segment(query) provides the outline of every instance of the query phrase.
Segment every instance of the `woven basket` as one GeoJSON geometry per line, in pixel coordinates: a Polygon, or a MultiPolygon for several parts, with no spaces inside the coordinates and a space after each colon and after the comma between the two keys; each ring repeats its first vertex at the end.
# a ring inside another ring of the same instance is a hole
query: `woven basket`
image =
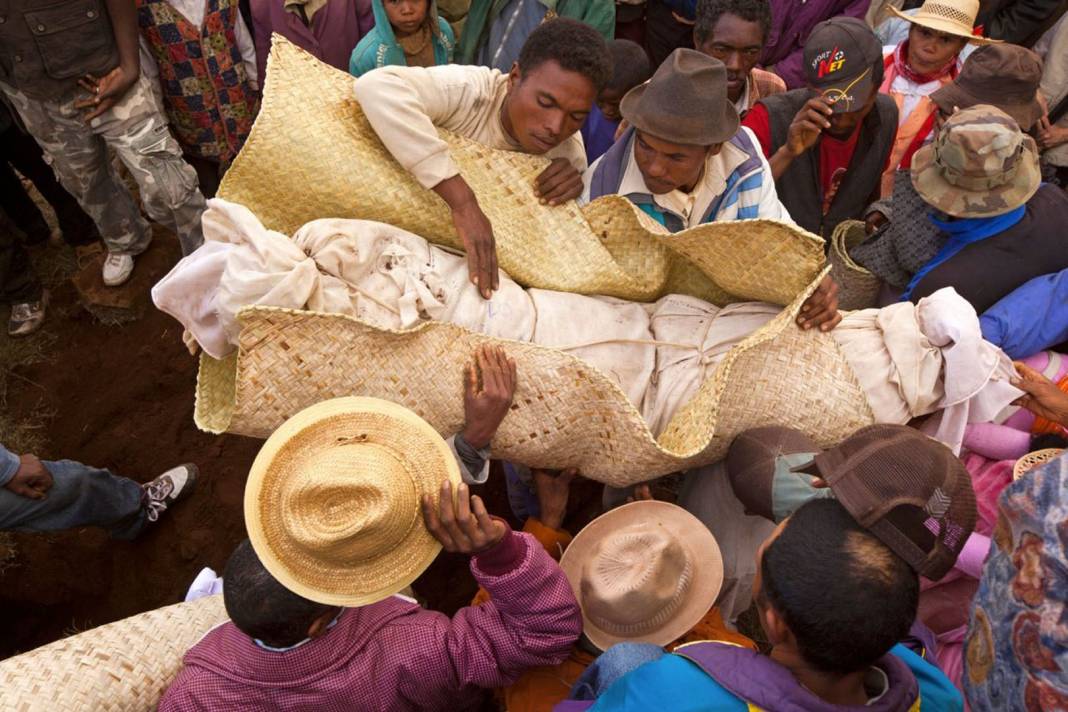
{"type": "MultiPolygon", "coordinates": [[[[547,158],[493,149],[444,131],[451,154],[493,225],[500,267],[523,286],[651,301],[667,293],[684,293],[721,305],[744,293],[750,299],[787,304],[802,290],[824,263],[821,238],[770,220],[702,227],[672,235],[622,197],[605,197],[582,209],[574,202],[556,208],[541,205],[533,196],[533,180],[548,163],[547,158]],[[759,254],[743,247],[761,230],[763,249],[759,254]]],[[[368,219],[394,225],[438,243],[460,248],[447,205],[433,192],[422,188],[386,151],[367,122],[353,95],[353,78],[317,60],[277,34],[273,37],[264,97],[254,128],[219,189],[219,197],[247,206],[267,228],[291,235],[306,222],[325,217],[368,219]]]]}
{"type": "Polygon", "coordinates": [[[1013,473],[1013,479],[1017,480],[1033,469],[1050,461],[1058,457],[1066,451],[1062,448],[1048,448],[1031,452],[1018,459],[1014,466],[1013,473]]]}
{"type": "Polygon", "coordinates": [[[777,424],[799,428],[827,447],[874,420],[870,407],[836,341],[827,334],[797,329],[792,319],[822,274],[782,314],[730,351],[688,405],[680,409],[658,441],[618,386],[584,361],[557,350],[528,343],[504,342],[446,323],[428,323],[407,331],[380,330],[348,316],[264,307],[247,307],[238,314],[242,326],[238,354],[222,362],[203,356],[197,385],[196,422],[204,430],[265,437],[298,410],[322,400],[345,395],[375,396],[397,402],[417,412],[444,436],[457,432],[463,425],[462,367],[478,344],[500,343],[518,363],[519,382],[514,404],[492,444],[492,456],[543,468],[577,467],[585,476],[619,487],[721,459],[734,435],[754,426],[777,424]]]}
{"type": "Polygon", "coordinates": [[[182,603],[150,611],[87,631],[0,662],[0,694],[3,709],[24,712],[88,711],[125,712],[156,709],[161,696],[180,670],[184,653],[212,628],[227,619],[221,596],[211,596],[188,603],[182,603]]]}
{"type": "Polygon", "coordinates": [[[881,282],[878,277],[852,260],[848,251],[868,238],[863,221],[849,220],[839,224],[833,232],[829,249],[828,259],[832,267],[831,275],[839,286],[839,307],[843,310],[856,310],[876,307],[881,282]]]}

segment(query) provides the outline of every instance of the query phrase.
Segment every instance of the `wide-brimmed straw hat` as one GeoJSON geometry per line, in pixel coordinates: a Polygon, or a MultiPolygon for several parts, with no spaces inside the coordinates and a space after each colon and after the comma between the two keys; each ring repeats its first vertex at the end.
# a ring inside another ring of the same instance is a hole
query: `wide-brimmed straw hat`
{"type": "Polygon", "coordinates": [[[1015,120],[994,106],[979,105],[958,112],[949,118],[939,130],[934,141],[921,148],[914,156],[911,169],[912,181],[917,193],[929,204],[949,215],[957,217],[991,217],[1004,214],[1026,203],[1036,193],[1041,181],[1038,149],[1033,139],[1021,132],[1015,120]]]}
{"type": "Polygon", "coordinates": [[[649,81],[630,90],[621,100],[620,111],[625,120],[637,129],[669,142],[687,145],[708,146],[725,142],[737,133],[740,123],[739,116],[727,93],[727,73],[725,64],[696,50],[681,48],[675,50],[660,66],[649,81]]]}
{"type": "Polygon", "coordinates": [[[448,445],[431,426],[410,410],[389,401],[363,397],[347,397],[323,401],[292,416],[270,436],[252,464],[246,487],[244,505],[246,525],[254,549],[270,573],[288,589],[313,601],[340,606],[359,606],[379,601],[401,590],[419,576],[438,554],[440,545],[425,528],[419,507],[422,494],[436,495],[443,480],[460,483],[459,467],[448,445]]]}
{"type": "Polygon", "coordinates": [[[723,582],[723,561],[717,542],[702,522],[682,508],[665,502],[639,501],[619,507],[594,520],[577,535],[565,551],[560,563],[581,606],[586,637],[602,650],[620,642],[646,642],[664,646],[688,632],[705,616],[717,598],[723,582]]]}
{"type": "Polygon", "coordinates": [[[977,48],[964,63],[958,76],[931,94],[930,99],[948,116],[955,111],[983,103],[995,106],[1014,118],[1023,131],[1029,131],[1045,113],[1036,95],[1042,78],[1043,66],[1041,58],[1032,50],[1012,44],[993,44],[977,48]]]}
{"type": "Polygon", "coordinates": [[[909,14],[890,6],[889,11],[899,18],[913,24],[966,39],[973,44],[992,44],[1000,41],[974,35],[973,31],[980,6],[979,0],[926,0],[917,12],[909,14]]]}

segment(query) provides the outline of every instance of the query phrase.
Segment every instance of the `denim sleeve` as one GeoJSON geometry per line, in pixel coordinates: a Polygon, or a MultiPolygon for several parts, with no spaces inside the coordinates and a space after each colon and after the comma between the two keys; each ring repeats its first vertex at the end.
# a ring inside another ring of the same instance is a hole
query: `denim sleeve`
{"type": "Polygon", "coordinates": [[[19,456],[9,451],[0,443],[0,487],[5,486],[14,476],[20,466],[20,460],[19,456]]]}
{"type": "Polygon", "coordinates": [[[487,481],[489,472],[489,448],[476,449],[463,438],[462,434],[457,433],[447,441],[455,456],[460,467],[461,475],[464,482],[470,485],[475,484],[482,484],[487,481]]]}

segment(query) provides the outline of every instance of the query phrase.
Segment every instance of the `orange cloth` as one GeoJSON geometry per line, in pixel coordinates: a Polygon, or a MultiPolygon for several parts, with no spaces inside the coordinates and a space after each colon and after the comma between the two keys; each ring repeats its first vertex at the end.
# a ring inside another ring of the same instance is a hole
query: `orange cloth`
{"type": "MultiPolygon", "coordinates": [[[[567,659],[559,665],[538,667],[527,670],[513,686],[497,691],[509,712],[549,712],[560,702],[566,699],[573,685],[589,665],[595,660],[595,656],[575,645],[572,649],[567,659]]],[[[714,606],[689,632],[666,647],[671,650],[682,644],[700,641],[724,641],[757,650],[756,644],[745,636],[727,628],[718,609],[714,606]]],[[[532,534],[554,558],[558,559],[573,537],[567,531],[550,529],[534,518],[528,518],[523,531],[532,534]]],[[[479,605],[490,599],[484,589],[479,589],[471,605],[479,605]]]]}
{"type": "MultiPolygon", "coordinates": [[[[1064,435],[1068,433],[1068,429],[1058,423],[1036,415],[1030,432],[1034,435],[1051,434],[1064,435]]],[[[1068,395],[1068,375],[1056,382],[1057,388],[1068,395]]]]}

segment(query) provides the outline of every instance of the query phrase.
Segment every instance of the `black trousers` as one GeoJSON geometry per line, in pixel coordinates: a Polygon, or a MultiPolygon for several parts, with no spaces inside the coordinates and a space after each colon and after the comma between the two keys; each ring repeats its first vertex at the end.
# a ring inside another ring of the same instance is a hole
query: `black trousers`
{"type": "Polygon", "coordinates": [[[674,18],[671,8],[661,0],[649,0],[646,6],[645,33],[645,47],[651,61],[653,72],[677,48],[683,47],[692,49],[694,45],[693,34],[695,28],[692,24],[680,23],[674,18]]]}
{"type": "Polygon", "coordinates": [[[0,302],[22,303],[35,301],[41,297],[42,286],[32,267],[26,250],[23,244],[24,235],[8,216],[4,210],[0,207],[0,302]]]}
{"type": "MultiPolygon", "coordinates": [[[[100,238],[94,222],[82,209],[77,202],[58,182],[51,167],[45,162],[41,148],[32,137],[24,133],[16,125],[11,125],[0,137],[0,207],[23,233],[28,244],[39,244],[47,240],[50,231],[43,215],[23,186],[15,170],[30,180],[55,211],[66,242],[73,246],[91,244],[100,238]]],[[[0,111],[7,110],[0,105],[0,111]]]]}

